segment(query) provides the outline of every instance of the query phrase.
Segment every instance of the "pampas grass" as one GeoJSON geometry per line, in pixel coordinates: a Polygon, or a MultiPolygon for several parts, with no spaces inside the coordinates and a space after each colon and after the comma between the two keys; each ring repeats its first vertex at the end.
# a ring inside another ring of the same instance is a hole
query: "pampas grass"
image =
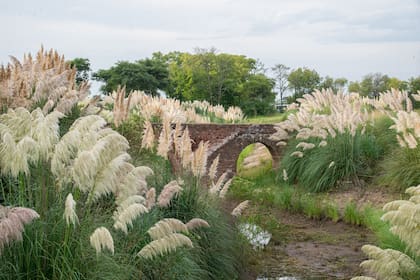
{"type": "Polygon", "coordinates": [[[221,198],[225,198],[226,195],[231,185],[233,179],[232,178],[225,182],[225,183],[219,193],[219,197],[221,198]]]}
{"type": "Polygon", "coordinates": [[[188,233],[188,227],[181,221],[177,219],[171,218],[168,218],[161,220],[148,230],[147,232],[151,237],[154,240],[160,239],[173,233],[181,232],[188,233]]]}
{"type": "Polygon", "coordinates": [[[215,178],[217,172],[217,168],[219,163],[219,159],[220,155],[217,155],[217,156],[213,161],[210,166],[208,173],[208,175],[211,181],[213,181],[215,178]]]}
{"type": "Polygon", "coordinates": [[[157,204],[161,207],[168,207],[172,199],[173,198],[180,193],[183,189],[178,184],[176,180],[174,180],[165,185],[164,187],[159,195],[157,199],[157,204]]]}
{"type": "Polygon", "coordinates": [[[238,217],[243,214],[242,213],[248,206],[250,202],[249,200],[245,200],[239,204],[232,210],[231,215],[235,217],[238,217]]]}
{"type": "Polygon", "coordinates": [[[153,258],[159,255],[163,255],[176,250],[179,246],[186,246],[192,248],[193,246],[192,241],[186,236],[182,234],[177,233],[173,233],[160,239],[155,240],[143,247],[137,255],[137,256],[149,259],[153,258]]]}
{"type": "Polygon", "coordinates": [[[73,196],[70,192],[66,198],[65,203],[64,219],[66,220],[67,225],[73,224],[73,226],[74,226],[79,223],[78,217],[76,211],[76,204],[77,204],[73,198],[73,196]]]}
{"type": "Polygon", "coordinates": [[[193,153],[191,165],[191,169],[194,176],[198,178],[200,178],[206,174],[207,161],[209,142],[205,142],[201,141],[198,146],[196,150],[193,153]]]}
{"type": "Polygon", "coordinates": [[[172,131],[169,119],[164,119],[163,122],[162,126],[162,130],[159,137],[157,150],[157,154],[161,156],[166,159],[168,158],[168,153],[171,149],[172,143],[173,143],[172,136],[172,131]]]}
{"type": "Polygon", "coordinates": [[[46,113],[54,109],[63,113],[68,113],[77,102],[84,99],[89,94],[89,87],[88,83],[82,83],[77,87],[75,79],[76,69],[71,67],[65,60],[64,56],[60,56],[55,50],[46,51],[41,47],[34,59],[30,54],[25,55],[21,63],[16,57],[11,57],[11,62],[6,67],[0,66],[0,103],[5,105],[9,108],[25,107],[27,109],[33,108],[38,106],[43,107],[43,111],[46,113]]]}
{"type": "Polygon", "coordinates": [[[142,136],[142,140],[141,147],[145,149],[153,149],[154,145],[155,138],[153,129],[152,125],[149,121],[145,121],[144,124],[144,131],[142,136]]]}
{"type": "Polygon", "coordinates": [[[114,242],[112,237],[109,231],[104,227],[99,227],[94,231],[90,237],[90,243],[92,247],[96,250],[97,255],[98,255],[105,249],[109,250],[113,255],[114,253],[114,242]]]}
{"type": "Polygon", "coordinates": [[[386,213],[382,215],[381,219],[389,222],[391,226],[389,231],[399,237],[407,246],[407,250],[403,252],[391,249],[382,249],[372,245],[364,245],[361,250],[370,258],[359,265],[367,271],[380,279],[417,279],[420,274],[420,267],[416,261],[420,256],[420,234],[419,230],[420,226],[419,214],[420,196],[420,186],[407,188],[406,192],[411,196],[409,200],[399,200],[386,203],[383,209],[386,213]]]}
{"type": "Polygon", "coordinates": [[[0,204],[0,255],[4,247],[14,241],[22,241],[22,233],[24,230],[24,226],[30,223],[35,219],[40,218],[39,214],[35,211],[31,209],[22,207],[5,207],[0,204]]]}
{"type": "Polygon", "coordinates": [[[360,264],[361,267],[373,274],[379,279],[416,279],[420,272],[419,268],[416,264],[412,259],[406,255],[396,250],[390,249],[386,249],[384,250],[372,245],[365,245],[361,248],[363,252],[371,258],[365,261],[360,264]]]}
{"type": "Polygon", "coordinates": [[[202,227],[209,228],[210,226],[207,221],[204,220],[200,218],[194,218],[185,224],[188,230],[191,230],[202,227]]]}
{"type": "Polygon", "coordinates": [[[114,219],[115,223],[114,223],[113,227],[122,231],[126,234],[128,233],[128,226],[132,227],[133,225],[133,220],[145,213],[149,212],[149,211],[143,204],[137,203],[132,203],[125,207],[126,208],[121,208],[117,210],[114,214],[114,219]]]}

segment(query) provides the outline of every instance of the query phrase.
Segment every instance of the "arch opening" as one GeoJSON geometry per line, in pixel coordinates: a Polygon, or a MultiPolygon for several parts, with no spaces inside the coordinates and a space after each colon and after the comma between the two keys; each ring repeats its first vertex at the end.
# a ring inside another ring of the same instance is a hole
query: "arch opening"
{"type": "Polygon", "coordinates": [[[237,160],[236,165],[236,174],[241,177],[250,179],[258,177],[272,170],[273,166],[273,157],[269,149],[263,144],[259,142],[256,142],[245,147],[240,153],[237,160]]]}

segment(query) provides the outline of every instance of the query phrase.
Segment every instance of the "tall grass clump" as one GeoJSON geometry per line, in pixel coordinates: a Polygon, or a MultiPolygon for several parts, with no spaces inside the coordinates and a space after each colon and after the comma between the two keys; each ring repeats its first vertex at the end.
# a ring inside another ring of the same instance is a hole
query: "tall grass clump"
{"type": "MultiPolygon", "coordinates": [[[[278,145],[288,145],[287,150],[281,163],[282,169],[286,170],[289,182],[301,184],[310,191],[315,192],[326,191],[344,181],[351,181],[357,185],[361,185],[361,179],[368,179],[373,173],[376,162],[381,159],[394,143],[392,136],[380,136],[379,130],[389,124],[392,107],[403,110],[404,106],[400,103],[410,102],[405,93],[395,92],[381,94],[378,100],[363,98],[356,94],[347,95],[335,94],[328,90],[323,90],[308,94],[298,100],[300,104],[297,111],[289,115],[287,120],[277,125],[277,132],[272,136],[273,140],[278,141],[278,145]],[[392,100],[389,106],[385,106],[384,100],[392,100]]],[[[407,110],[411,106],[407,105],[407,110]]]]}
{"type": "MultiPolygon", "coordinates": [[[[366,271],[369,276],[379,279],[407,279],[412,280],[417,279],[420,274],[420,222],[418,218],[419,206],[420,186],[407,188],[406,192],[411,196],[408,200],[398,200],[387,203],[383,208],[385,212],[381,219],[390,223],[390,232],[398,236],[406,245],[405,249],[401,250],[395,249],[384,249],[371,245],[364,245],[361,250],[370,258],[359,265],[366,271]]],[[[354,280],[367,279],[363,276],[352,278],[354,280]]]]}
{"type": "Polygon", "coordinates": [[[22,61],[21,61],[11,55],[11,62],[4,66],[0,65],[0,103],[7,108],[12,108],[24,107],[29,110],[40,107],[44,113],[50,112],[54,109],[64,113],[69,112],[75,105],[79,101],[83,100],[89,93],[89,85],[86,81],[77,86],[75,79],[76,73],[76,68],[72,68],[62,55],[52,49],[48,51],[42,47],[33,58],[31,54],[25,55],[22,61]]]}
{"type": "Polygon", "coordinates": [[[410,186],[420,184],[420,178],[418,170],[420,170],[420,148],[418,144],[420,140],[420,128],[419,130],[420,117],[418,113],[413,111],[409,112],[402,111],[398,111],[394,117],[392,117],[393,124],[391,128],[396,134],[396,138],[395,138],[399,145],[395,147],[381,165],[383,174],[381,176],[378,181],[383,184],[387,185],[399,190],[403,190],[410,186]]]}
{"type": "Polygon", "coordinates": [[[371,175],[372,171],[370,168],[372,162],[380,158],[380,150],[373,136],[364,134],[357,132],[353,135],[348,132],[335,136],[335,138],[327,137],[324,141],[328,141],[328,145],[319,147],[321,141],[314,139],[310,139],[305,142],[318,146],[318,147],[305,152],[296,151],[295,141],[290,141],[290,147],[287,152],[281,163],[287,171],[289,183],[297,182],[311,192],[321,192],[326,191],[337,185],[339,182],[349,180],[359,185],[360,178],[371,175]]]}

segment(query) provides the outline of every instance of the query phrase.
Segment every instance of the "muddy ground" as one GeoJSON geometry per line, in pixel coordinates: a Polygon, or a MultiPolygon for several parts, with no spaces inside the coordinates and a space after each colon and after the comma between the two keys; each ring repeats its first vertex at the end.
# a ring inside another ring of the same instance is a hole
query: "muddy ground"
{"type": "Polygon", "coordinates": [[[336,223],[329,221],[320,221],[309,219],[301,215],[280,211],[267,211],[267,213],[257,213],[261,215],[266,215],[270,220],[271,233],[273,234],[271,241],[265,249],[253,252],[246,270],[242,274],[241,279],[276,279],[280,277],[292,276],[298,279],[348,279],[361,273],[359,264],[366,258],[359,248],[364,244],[374,242],[374,237],[369,231],[361,227],[348,225],[341,222],[336,223]],[[278,221],[277,228],[273,227],[274,219],[278,221]]]}

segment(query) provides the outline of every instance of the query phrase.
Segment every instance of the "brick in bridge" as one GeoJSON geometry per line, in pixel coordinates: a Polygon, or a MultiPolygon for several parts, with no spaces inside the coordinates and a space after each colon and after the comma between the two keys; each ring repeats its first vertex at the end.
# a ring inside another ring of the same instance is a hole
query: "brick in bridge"
{"type": "MultiPolygon", "coordinates": [[[[258,142],[265,145],[272,155],[273,161],[273,167],[276,168],[280,158],[281,152],[281,148],[277,146],[275,141],[271,140],[270,137],[275,131],[274,125],[266,124],[182,124],[183,128],[188,127],[191,139],[194,141],[192,147],[194,151],[201,141],[209,141],[208,160],[209,165],[219,154],[219,163],[217,176],[226,171],[236,173],[236,165],[239,155],[246,146],[258,142]]],[[[181,167],[179,162],[175,156],[172,149],[169,159],[175,171],[179,171],[181,167]]],[[[159,129],[156,124],[155,128],[159,129]]]]}

